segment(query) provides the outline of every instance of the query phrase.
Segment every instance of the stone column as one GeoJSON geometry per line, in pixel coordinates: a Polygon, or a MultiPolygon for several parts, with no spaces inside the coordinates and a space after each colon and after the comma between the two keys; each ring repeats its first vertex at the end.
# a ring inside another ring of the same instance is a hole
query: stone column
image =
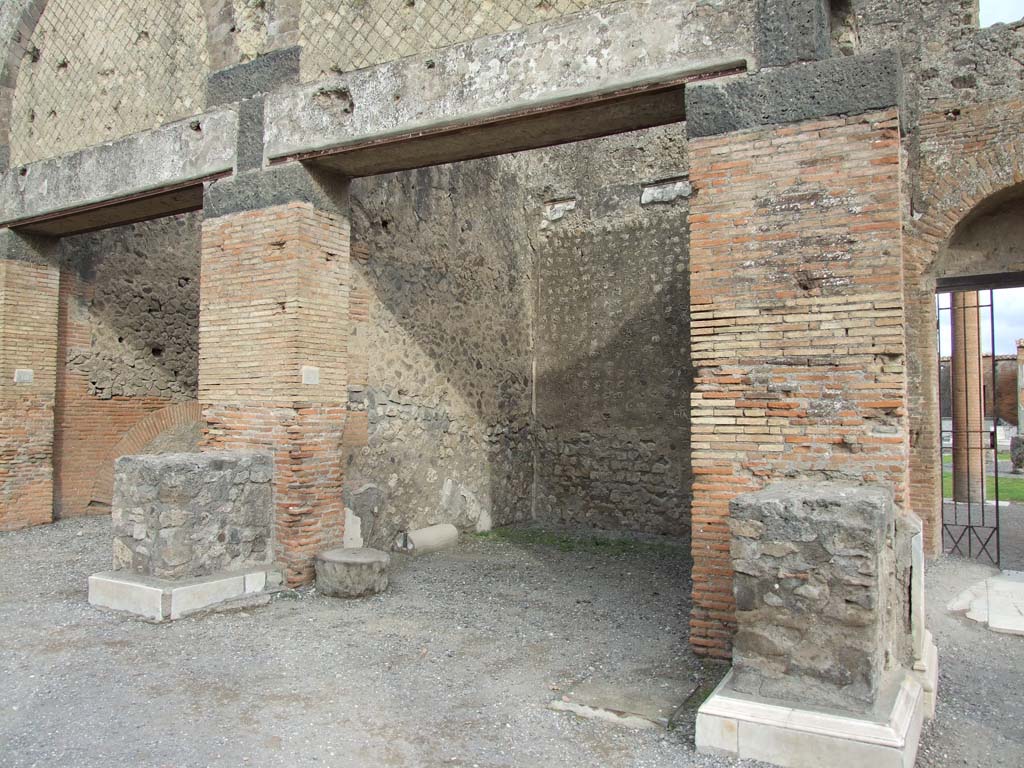
{"type": "Polygon", "coordinates": [[[1016,384],[1018,391],[1018,414],[1017,423],[1019,436],[1024,436],[1024,339],[1020,339],[1016,341],[1017,349],[1017,375],[1016,384]]]}
{"type": "Polygon", "coordinates": [[[1013,474],[1019,474],[1024,473],[1024,338],[1016,341],[1017,347],[1017,365],[1016,376],[1017,398],[1017,435],[1012,438],[1010,447],[1013,474]]]}
{"type": "Polygon", "coordinates": [[[984,400],[982,390],[982,362],[979,315],[979,297],[977,292],[958,292],[951,294],[951,319],[952,335],[951,366],[953,499],[958,502],[982,503],[985,495],[984,426],[984,400]]]}
{"type": "Polygon", "coordinates": [[[0,530],[9,530],[51,522],[53,514],[53,442],[58,334],[59,268],[53,255],[54,241],[23,237],[9,230],[0,230],[0,530]]]}
{"type": "Polygon", "coordinates": [[[205,446],[222,450],[270,450],[275,456],[275,555],[292,585],[311,581],[314,574],[313,558],[319,552],[343,543],[341,442],[346,410],[349,267],[349,230],[346,180],[317,176],[297,164],[272,171],[255,171],[209,187],[205,202],[201,271],[199,393],[207,425],[205,446]]]}

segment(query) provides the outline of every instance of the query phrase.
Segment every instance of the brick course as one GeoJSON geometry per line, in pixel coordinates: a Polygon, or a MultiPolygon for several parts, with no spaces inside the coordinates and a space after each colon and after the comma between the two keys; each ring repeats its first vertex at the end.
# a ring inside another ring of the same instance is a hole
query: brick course
{"type": "Polygon", "coordinates": [[[205,447],[220,450],[271,449],[275,462],[276,559],[285,565],[289,584],[306,583],[314,578],[313,559],[316,553],[342,543],[344,531],[342,445],[347,413],[349,290],[349,228],[346,220],[298,202],[261,210],[232,214],[203,222],[200,325],[200,396],[207,424],[205,447]],[[302,384],[302,367],[319,367],[320,384],[302,384]]]}
{"type": "Polygon", "coordinates": [[[845,479],[891,486],[898,504],[904,503],[906,482],[905,346],[901,287],[900,140],[895,110],[692,140],[690,177],[698,191],[691,212],[691,270],[692,356],[697,373],[692,401],[694,602],[690,641],[699,652],[728,658],[735,623],[729,550],[728,503],[737,495],[783,478],[845,479]]]}
{"type": "Polygon", "coordinates": [[[54,398],[57,354],[57,316],[60,275],[55,266],[0,259],[0,530],[9,530],[52,521],[53,475],[52,471],[54,398]],[[17,369],[32,369],[33,382],[16,384],[14,378],[17,369]]]}
{"type": "Polygon", "coordinates": [[[54,456],[54,511],[57,517],[72,517],[89,514],[108,514],[113,476],[113,461],[130,448],[138,449],[142,446],[124,446],[120,452],[114,449],[132,429],[149,416],[173,405],[167,397],[113,397],[104,401],[91,393],[89,375],[78,368],[65,362],[79,351],[88,351],[92,345],[90,319],[76,307],[90,298],[93,287],[70,268],[61,272],[60,301],[58,324],[59,342],[56,384],[54,456]]]}

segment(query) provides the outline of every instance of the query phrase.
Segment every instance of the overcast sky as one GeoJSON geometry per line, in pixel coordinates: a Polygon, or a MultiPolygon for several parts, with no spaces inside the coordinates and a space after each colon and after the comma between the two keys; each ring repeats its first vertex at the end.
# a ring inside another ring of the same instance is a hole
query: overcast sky
{"type": "MultiPolygon", "coordinates": [[[[1024,288],[1015,288],[992,291],[995,319],[996,355],[1009,355],[1016,354],[1016,340],[1024,338],[1024,288]]],[[[940,319],[942,355],[950,355],[949,311],[940,311],[940,319]]],[[[989,317],[987,308],[982,308],[981,314],[982,337],[983,351],[987,353],[992,349],[989,317]]],[[[939,295],[939,308],[949,308],[949,294],[939,295]]],[[[983,305],[988,305],[988,292],[981,292],[980,300],[983,305]]]]}
{"type": "Polygon", "coordinates": [[[980,26],[985,27],[1002,22],[1006,23],[1019,20],[1024,17],[1024,0],[980,0],[980,26]]]}

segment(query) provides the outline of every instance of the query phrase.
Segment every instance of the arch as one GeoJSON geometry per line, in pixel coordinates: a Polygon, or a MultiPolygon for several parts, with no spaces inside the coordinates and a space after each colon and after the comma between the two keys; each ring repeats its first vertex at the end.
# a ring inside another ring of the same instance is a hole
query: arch
{"type": "MultiPolygon", "coordinates": [[[[918,157],[915,179],[919,186],[913,196],[904,238],[904,293],[907,354],[907,399],[910,422],[910,498],[912,510],[925,521],[926,550],[936,555],[941,547],[941,467],[937,459],[939,452],[938,349],[936,334],[935,287],[945,250],[965,228],[1002,202],[1015,196],[1024,179],[1024,145],[1018,129],[1024,119],[1024,102],[1019,100],[970,106],[954,104],[937,105],[920,119],[918,157]]],[[[979,274],[968,267],[967,273],[979,274]]]]}
{"type": "MultiPolygon", "coordinates": [[[[927,189],[922,190],[917,207],[920,217],[914,228],[923,239],[937,246],[953,238],[961,227],[977,212],[999,200],[1024,180],[1024,142],[1018,136],[1001,141],[993,141],[970,152],[962,142],[953,143],[938,150],[941,169],[934,169],[935,175],[927,189]]],[[[1024,117],[1024,104],[1017,114],[1017,119],[1024,117]]],[[[976,124],[982,120],[971,120],[976,124]]],[[[923,152],[929,149],[925,144],[923,152]]]]}
{"type": "Polygon", "coordinates": [[[3,45],[0,49],[0,61],[2,65],[0,72],[0,171],[5,171],[9,166],[11,118],[18,75],[30,41],[47,4],[47,0],[11,0],[8,6],[0,11],[0,29],[5,35],[3,45]]]}
{"type": "Polygon", "coordinates": [[[986,198],[974,208],[956,225],[949,238],[943,241],[931,266],[931,275],[936,278],[943,278],[999,274],[1024,271],[1024,182],[1003,189],[986,198]]]}
{"type": "Polygon", "coordinates": [[[90,497],[90,501],[108,505],[112,503],[114,476],[114,462],[120,457],[137,453],[161,434],[172,428],[202,419],[202,409],[200,403],[193,401],[172,405],[150,414],[135,425],[112,447],[100,463],[90,497]]]}

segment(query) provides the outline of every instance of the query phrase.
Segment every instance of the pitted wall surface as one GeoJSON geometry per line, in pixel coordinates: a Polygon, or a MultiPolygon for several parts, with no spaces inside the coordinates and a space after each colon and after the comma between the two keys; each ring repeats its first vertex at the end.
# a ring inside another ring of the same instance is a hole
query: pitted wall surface
{"type": "Polygon", "coordinates": [[[362,535],[372,545],[384,545],[399,531],[447,521],[479,530],[529,517],[532,470],[529,436],[531,381],[529,288],[532,264],[522,242],[523,220],[520,183],[501,158],[355,181],[352,188],[353,242],[365,247],[366,258],[353,257],[353,298],[365,296],[369,319],[354,322],[351,350],[354,370],[350,387],[350,424],[363,418],[365,441],[346,449],[346,506],[362,519],[362,535]]]}
{"type": "Polygon", "coordinates": [[[685,142],[681,125],[621,137],[353,182],[352,321],[349,420],[345,438],[346,506],[361,519],[361,535],[372,545],[385,545],[397,531],[447,521],[471,531],[536,517],[562,523],[686,536],[689,525],[689,438],[687,412],[691,373],[688,355],[686,224],[688,209],[685,142]]]}
{"type": "Polygon", "coordinates": [[[326,2],[322,0],[303,0],[300,22],[301,41],[304,48],[303,79],[309,81],[328,75],[359,69],[477,38],[512,30],[587,9],[613,4],[617,0],[509,0],[474,2],[463,0],[428,0],[424,2],[393,2],[389,0],[345,0],[341,2],[326,2]]]}
{"type": "Polygon", "coordinates": [[[199,0],[181,0],[171,3],[156,0],[50,0],[25,48],[17,78],[10,133],[11,163],[17,165],[47,158],[151,128],[202,111],[205,80],[209,72],[204,12],[199,0]]]}
{"type": "MultiPolygon", "coordinates": [[[[125,436],[149,417],[174,405],[195,401],[197,380],[199,215],[184,215],[66,239],[63,244],[60,296],[58,366],[56,391],[54,461],[55,487],[54,509],[59,517],[106,512],[109,508],[109,479],[104,488],[97,478],[110,477],[111,465],[125,436]]],[[[149,453],[192,449],[192,440],[187,436],[169,437],[149,453]]]]}
{"type": "Polygon", "coordinates": [[[195,399],[197,386],[199,267],[199,215],[189,214],[67,239],[64,243],[66,264],[77,272],[87,286],[84,293],[76,297],[72,311],[87,316],[90,329],[90,346],[69,350],[67,364],[71,369],[88,377],[90,394],[98,398],[156,396],[176,401],[195,399]]]}
{"type": "Polygon", "coordinates": [[[537,258],[535,289],[537,382],[536,386],[537,516],[562,523],[688,536],[691,487],[688,409],[693,370],[689,358],[688,240],[689,182],[684,126],[677,125],[518,156],[530,185],[531,237],[537,258]]]}

